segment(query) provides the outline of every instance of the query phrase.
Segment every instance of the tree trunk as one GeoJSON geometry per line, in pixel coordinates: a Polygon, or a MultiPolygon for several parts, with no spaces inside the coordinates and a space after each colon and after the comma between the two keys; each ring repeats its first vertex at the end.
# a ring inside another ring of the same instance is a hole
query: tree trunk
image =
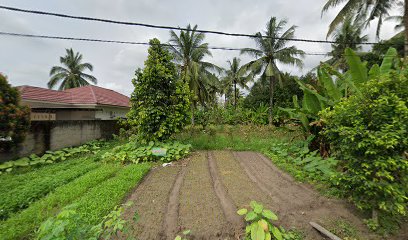
{"type": "Polygon", "coordinates": [[[272,125],[273,123],[273,103],[274,87],[274,78],[272,75],[270,78],[269,99],[269,125],[272,125]]]}
{"type": "Polygon", "coordinates": [[[236,85],[236,81],[234,81],[234,104],[235,110],[237,107],[237,98],[236,85]]]}
{"type": "Polygon", "coordinates": [[[405,37],[404,52],[404,56],[407,57],[408,57],[408,0],[405,0],[404,9],[404,24],[405,30],[404,28],[405,37]]]}

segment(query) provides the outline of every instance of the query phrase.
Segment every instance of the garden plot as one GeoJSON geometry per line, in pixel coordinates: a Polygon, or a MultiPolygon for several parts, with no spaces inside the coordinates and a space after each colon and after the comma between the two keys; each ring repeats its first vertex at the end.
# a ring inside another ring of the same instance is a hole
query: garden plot
{"type": "Polygon", "coordinates": [[[185,230],[190,230],[189,239],[236,239],[242,237],[244,222],[236,214],[237,209],[248,206],[250,200],[255,200],[261,202],[268,208],[277,213],[279,217],[278,224],[288,229],[294,228],[304,234],[306,239],[325,239],[308,224],[312,221],[325,225],[336,220],[344,220],[352,224],[363,235],[363,239],[375,239],[374,235],[370,234],[359,217],[355,215],[353,208],[343,201],[330,199],[322,196],[308,185],[295,182],[290,176],[275,167],[270,160],[260,154],[253,152],[210,151],[201,151],[195,153],[189,158],[170,166],[158,168],[152,171],[139,187],[131,195],[128,199],[134,201],[134,206],[128,209],[125,215],[127,219],[133,217],[136,210],[140,216],[140,220],[134,224],[134,232],[129,234],[140,239],[173,239],[178,234],[185,230]]]}

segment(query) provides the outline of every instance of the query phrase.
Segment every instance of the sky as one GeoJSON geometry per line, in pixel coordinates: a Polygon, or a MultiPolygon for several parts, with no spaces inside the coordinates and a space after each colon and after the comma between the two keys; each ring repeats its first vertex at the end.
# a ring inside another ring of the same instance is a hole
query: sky
{"type": "MultiPolygon", "coordinates": [[[[289,21],[287,27],[297,25],[296,38],[325,40],[329,24],[339,9],[334,9],[321,16],[321,10],[326,0],[206,0],[199,1],[187,0],[85,0],[38,0],[34,1],[22,0],[0,0],[0,5],[33,10],[54,12],[73,15],[161,25],[184,27],[188,24],[197,24],[199,29],[252,34],[263,30],[268,20],[273,16],[289,21]]],[[[91,74],[98,79],[98,86],[108,88],[129,96],[133,90],[131,81],[137,68],[142,68],[147,56],[147,46],[127,45],[108,43],[97,43],[57,40],[23,38],[0,35],[0,72],[6,75],[13,86],[26,85],[45,87],[49,79],[49,72],[52,66],[59,65],[59,57],[65,55],[65,48],[72,48],[83,55],[83,60],[92,64],[95,68],[91,74]]],[[[169,41],[169,31],[135,26],[127,26],[60,18],[0,10],[0,31],[17,33],[103,39],[125,41],[146,42],[155,37],[164,42],[169,41]]],[[[224,36],[207,34],[205,39],[210,46],[239,48],[256,46],[251,38],[224,36]]],[[[205,59],[223,67],[227,67],[227,61],[238,56],[243,63],[252,60],[248,56],[240,55],[238,51],[228,51],[212,50],[212,56],[205,59]]],[[[323,56],[305,56],[304,67],[300,69],[296,67],[280,65],[281,70],[296,75],[301,75],[309,71],[326,58],[323,56]]],[[[321,44],[290,42],[289,46],[294,45],[307,53],[325,53],[330,51],[330,44],[321,44]]],[[[388,39],[395,34],[393,22],[387,22],[383,25],[380,39],[388,39]]],[[[365,33],[369,35],[371,41],[377,41],[375,34],[375,21],[365,33]]]]}

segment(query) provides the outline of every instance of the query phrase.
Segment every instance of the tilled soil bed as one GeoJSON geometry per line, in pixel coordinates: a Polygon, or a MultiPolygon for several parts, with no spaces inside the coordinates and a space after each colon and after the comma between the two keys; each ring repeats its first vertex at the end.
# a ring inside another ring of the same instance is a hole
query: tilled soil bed
{"type": "Polygon", "coordinates": [[[351,206],[344,201],[331,199],[322,196],[307,184],[298,183],[290,176],[276,167],[271,161],[261,154],[253,152],[209,151],[200,151],[192,154],[189,158],[166,167],[159,167],[153,170],[126,200],[134,202],[133,206],[125,211],[125,219],[132,219],[136,211],[141,219],[135,224],[130,232],[122,235],[123,238],[131,236],[137,239],[173,239],[184,230],[192,231],[187,239],[243,239],[244,223],[242,218],[236,214],[237,209],[247,206],[251,200],[256,200],[279,215],[278,224],[288,229],[294,228],[304,234],[306,239],[326,239],[310,226],[311,221],[324,225],[337,220],[345,220],[355,227],[364,239],[375,239],[374,235],[369,232],[351,206]]]}

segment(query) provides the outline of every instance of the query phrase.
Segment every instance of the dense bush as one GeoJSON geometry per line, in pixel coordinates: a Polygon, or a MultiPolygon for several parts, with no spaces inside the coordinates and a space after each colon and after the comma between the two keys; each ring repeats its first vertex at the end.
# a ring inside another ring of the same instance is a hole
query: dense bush
{"type": "Polygon", "coordinates": [[[24,140],[26,131],[28,131],[30,124],[30,111],[28,107],[24,106],[20,106],[20,97],[19,93],[17,89],[12,87],[7,81],[6,77],[0,74],[0,138],[3,138],[0,141],[0,152],[8,151],[15,147],[24,140]]]}
{"type": "Polygon", "coordinates": [[[178,78],[176,68],[172,61],[173,57],[165,47],[161,45],[159,40],[155,39],[150,41],[150,45],[148,58],[145,62],[145,69],[136,72],[136,77],[132,81],[135,87],[131,97],[131,109],[127,115],[128,119],[127,124],[134,130],[137,135],[139,140],[144,142],[165,140],[182,128],[188,119],[189,103],[189,94],[188,85],[183,81],[178,78]]]}
{"type": "Polygon", "coordinates": [[[370,210],[374,213],[378,211],[394,215],[406,215],[408,200],[408,161],[404,153],[408,148],[408,70],[399,73],[393,70],[390,74],[379,75],[364,85],[359,96],[356,95],[342,101],[334,106],[333,110],[326,109],[321,115],[325,126],[324,134],[331,142],[337,156],[341,161],[344,170],[340,175],[337,182],[337,186],[344,191],[360,208],[370,210]]]}

